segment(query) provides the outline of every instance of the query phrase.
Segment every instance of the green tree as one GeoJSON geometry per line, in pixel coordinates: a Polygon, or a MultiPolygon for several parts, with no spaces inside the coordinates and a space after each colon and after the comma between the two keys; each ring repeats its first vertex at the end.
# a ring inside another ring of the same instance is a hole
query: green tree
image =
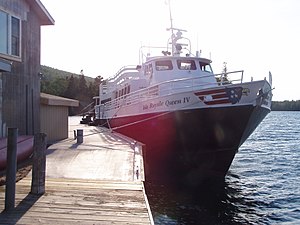
{"type": "Polygon", "coordinates": [[[67,83],[65,79],[63,78],[57,77],[57,79],[56,77],[52,83],[52,85],[53,95],[62,96],[64,93],[67,86],[67,83]]]}
{"type": "Polygon", "coordinates": [[[89,91],[89,95],[92,99],[94,96],[98,96],[99,94],[99,86],[103,81],[103,77],[101,77],[100,75],[98,76],[95,78],[94,77],[94,81],[89,83],[89,88],[88,86],[89,91]]]}
{"type": "Polygon", "coordinates": [[[87,94],[88,86],[87,88],[87,83],[83,74],[82,75],[81,74],[79,78],[78,89],[78,93],[81,95],[85,95],[87,94]]]}
{"type": "Polygon", "coordinates": [[[287,101],[273,101],[272,104],[272,110],[275,111],[300,111],[300,100],[296,101],[289,101],[285,100],[287,101]]]}
{"type": "Polygon", "coordinates": [[[75,99],[74,98],[76,97],[78,88],[78,78],[75,78],[73,75],[73,73],[69,79],[67,76],[66,81],[67,79],[67,84],[68,84],[64,94],[64,97],[71,98],[75,99]]]}
{"type": "Polygon", "coordinates": [[[41,82],[41,90],[42,92],[54,95],[61,96],[63,95],[67,86],[67,83],[65,79],[64,78],[56,77],[52,80],[46,80],[43,82],[41,82]]]}
{"type": "Polygon", "coordinates": [[[45,66],[41,66],[43,75],[41,79],[41,92],[77,100],[80,102],[80,106],[75,108],[70,108],[70,115],[77,115],[81,113],[86,110],[86,106],[93,102],[93,97],[99,95],[99,87],[100,83],[104,82],[103,77],[99,76],[95,78],[87,77],[84,76],[83,71],[79,74],[74,74],[64,71],[45,66]]]}

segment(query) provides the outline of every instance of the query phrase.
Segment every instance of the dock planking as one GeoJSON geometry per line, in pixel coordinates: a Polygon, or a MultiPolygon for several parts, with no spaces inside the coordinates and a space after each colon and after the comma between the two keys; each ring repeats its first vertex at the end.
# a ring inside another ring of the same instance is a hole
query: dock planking
{"type": "MultiPolygon", "coordinates": [[[[14,211],[10,212],[2,212],[0,215],[0,224],[92,224],[151,224],[149,216],[148,206],[145,201],[145,197],[143,187],[139,182],[133,183],[90,180],[47,178],[46,183],[46,193],[40,196],[29,194],[31,179],[27,177],[18,182],[16,187],[16,207],[14,211]]],[[[3,210],[4,204],[4,185],[0,189],[0,206],[3,210]]]]}
{"type": "Polygon", "coordinates": [[[18,182],[16,186],[16,206],[14,210],[10,212],[4,212],[5,186],[0,186],[0,224],[102,224],[130,224],[134,225],[147,224],[154,224],[144,188],[143,181],[143,164],[141,154],[140,146],[125,137],[103,130],[103,128],[91,127],[84,125],[71,124],[69,128],[70,137],[66,140],[56,143],[48,148],[46,175],[46,193],[40,196],[30,194],[31,176],[30,174],[25,178],[18,182]],[[83,128],[85,134],[83,144],[77,144],[71,135],[74,128],[83,128]],[[139,168],[140,177],[136,176],[135,168],[139,168]]]}

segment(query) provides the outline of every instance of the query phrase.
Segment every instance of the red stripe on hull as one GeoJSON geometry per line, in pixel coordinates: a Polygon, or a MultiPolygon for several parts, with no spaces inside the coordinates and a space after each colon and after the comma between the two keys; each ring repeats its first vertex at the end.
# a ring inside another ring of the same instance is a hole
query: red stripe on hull
{"type": "Polygon", "coordinates": [[[225,90],[223,89],[216,89],[218,90],[213,89],[215,90],[202,91],[194,93],[198,96],[204,95],[208,95],[220,93],[225,93],[225,90]]]}
{"type": "Polygon", "coordinates": [[[221,94],[216,94],[212,96],[213,98],[214,99],[227,98],[229,97],[225,94],[227,93],[223,93],[221,94]]]}

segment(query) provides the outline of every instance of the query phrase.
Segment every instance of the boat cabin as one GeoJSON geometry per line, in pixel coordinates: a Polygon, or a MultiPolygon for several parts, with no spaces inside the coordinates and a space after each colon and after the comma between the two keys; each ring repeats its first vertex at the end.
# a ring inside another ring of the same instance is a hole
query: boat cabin
{"type": "Polygon", "coordinates": [[[211,66],[210,67],[211,60],[203,58],[193,57],[173,57],[157,57],[150,59],[144,64],[143,69],[144,76],[150,81],[149,84],[151,85],[158,84],[158,83],[180,79],[198,78],[202,76],[206,80],[202,82],[206,82],[215,83],[215,78],[211,66]]]}
{"type": "Polygon", "coordinates": [[[182,91],[183,88],[188,89],[194,89],[196,85],[199,88],[206,88],[219,85],[211,67],[211,60],[199,57],[196,51],[196,57],[190,56],[191,49],[185,48],[190,45],[190,41],[186,38],[182,37],[182,32],[186,30],[171,28],[169,29],[172,33],[170,41],[172,52],[169,52],[169,47],[166,51],[162,51],[163,55],[154,57],[146,57],[146,61],[142,65],[134,66],[129,66],[121,68],[115,76],[107,80],[105,85],[100,84],[99,93],[99,100],[100,104],[103,104],[114,99],[124,99],[127,95],[139,90],[144,89],[145,92],[147,88],[153,90],[154,88],[157,94],[159,89],[160,94],[166,94],[165,90],[169,90],[175,87],[182,91]],[[183,43],[178,43],[179,40],[188,42],[187,44],[183,43]],[[187,54],[182,54],[187,50],[187,54]],[[174,33],[176,30],[176,36],[174,33]]]}
{"type": "Polygon", "coordinates": [[[101,85],[99,91],[100,91],[99,96],[101,96],[100,103],[103,104],[114,99],[125,98],[130,93],[153,86],[154,87],[161,84],[168,84],[171,82],[175,82],[177,87],[183,86],[185,87],[188,85],[192,87],[196,85],[205,87],[212,86],[216,86],[217,82],[210,64],[211,60],[204,58],[195,57],[165,56],[158,57],[149,58],[142,66],[130,66],[122,68],[114,77],[108,80],[106,85],[101,85]]]}

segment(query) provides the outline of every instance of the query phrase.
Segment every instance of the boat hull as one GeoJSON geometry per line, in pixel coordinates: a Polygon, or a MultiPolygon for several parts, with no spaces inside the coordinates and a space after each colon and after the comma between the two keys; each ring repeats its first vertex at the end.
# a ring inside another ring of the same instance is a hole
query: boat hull
{"type": "Polygon", "coordinates": [[[156,179],[179,180],[187,183],[190,185],[196,185],[201,182],[208,179],[224,179],[227,172],[238,149],[270,111],[269,109],[259,106],[246,105],[242,106],[220,107],[182,110],[165,113],[156,113],[124,117],[114,118],[110,120],[110,126],[116,131],[143,143],[147,145],[144,154],[145,167],[147,179],[156,179]]]}
{"type": "MultiPolygon", "coordinates": [[[[16,152],[17,162],[18,164],[26,160],[32,155],[33,151],[33,146],[34,140],[33,136],[27,136],[23,135],[25,136],[19,136],[17,139],[17,154],[16,152]]],[[[5,170],[7,165],[7,138],[1,138],[0,141],[0,171],[3,170],[5,170]]]]}

